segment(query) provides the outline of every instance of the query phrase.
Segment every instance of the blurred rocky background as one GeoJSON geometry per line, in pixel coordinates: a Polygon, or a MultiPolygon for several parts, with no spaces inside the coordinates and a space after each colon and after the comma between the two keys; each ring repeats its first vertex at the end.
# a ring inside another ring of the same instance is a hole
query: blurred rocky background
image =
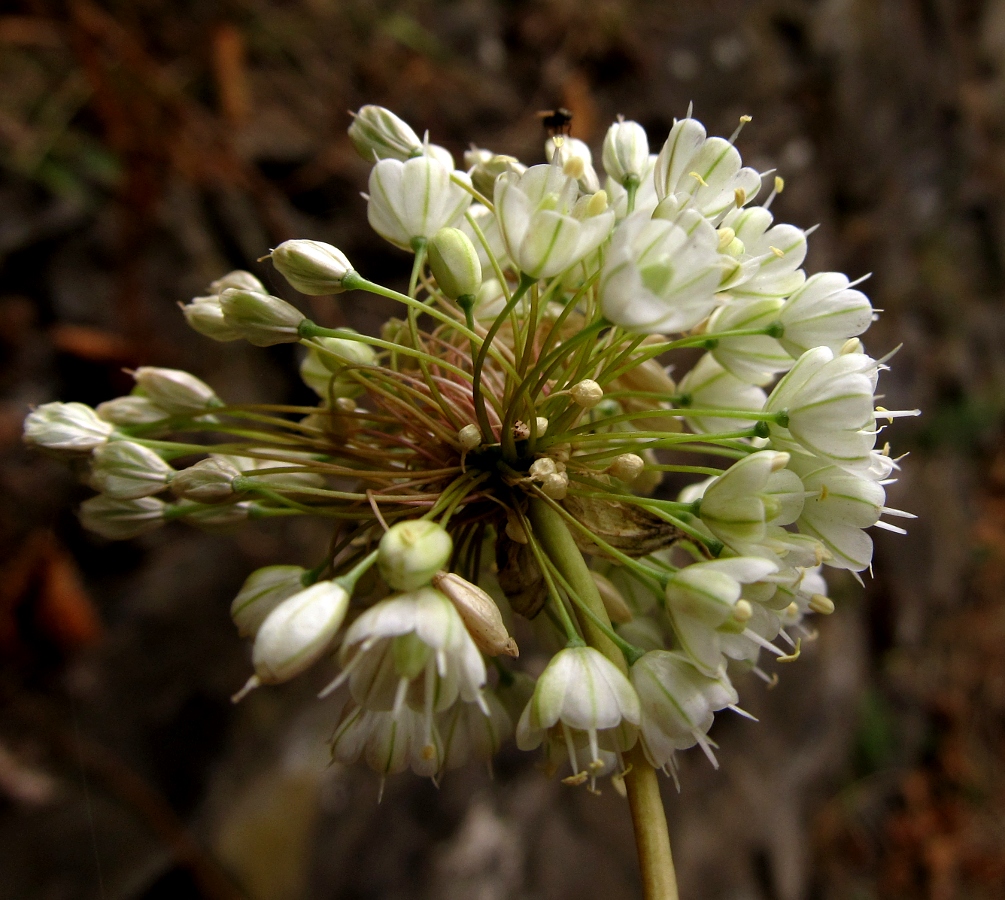
{"type": "MultiPolygon", "coordinates": [[[[324,675],[258,693],[234,708],[228,698],[247,676],[250,655],[227,618],[228,603],[248,570],[273,561],[312,565],[326,538],[309,524],[258,526],[228,538],[171,528],[136,541],[111,545],[81,531],[72,509],[86,495],[64,466],[21,449],[20,423],[29,405],[56,399],[98,402],[129,390],[124,368],[146,363],[191,369],[233,401],[298,399],[291,351],[216,344],[187,331],[176,306],[232,267],[250,268],[278,292],[284,288],[258,257],[289,236],[325,239],[344,249],[362,273],[393,284],[406,278],[409,261],[368,231],[362,198],[367,169],[346,140],[347,110],[377,101],[459,155],[470,141],[535,162],[543,157],[539,110],[563,104],[575,113],[573,133],[598,149],[607,124],[619,112],[646,125],[655,147],[690,102],[712,133],[729,134],[742,113],[754,116],[738,143],[747,163],[786,176],[775,214],[806,228],[817,223],[808,268],[872,276],[866,288],[882,313],[866,344],[877,357],[903,344],[883,382],[890,408],[922,406],[925,416],[892,429],[895,450],[912,451],[889,503],[919,514],[907,538],[879,533],[875,578],[832,582],[839,609],[772,691],[753,679],[739,688],[759,724],[720,716],[718,773],[698,754],[684,755],[681,792],[664,790],[686,900],[832,900],[1005,897],[1005,355],[1005,3],[1000,0],[516,0],[27,0],[2,4],[0,42],[0,897],[21,900],[388,898],[454,900],[637,898],[639,889],[626,804],[609,788],[600,799],[544,779],[530,756],[506,751],[494,769],[451,772],[438,787],[408,775],[392,779],[379,806],[374,776],[327,765],[332,711],[313,697],[324,675]]],[[[312,297],[315,320],[373,328],[381,310],[312,297]]]]}

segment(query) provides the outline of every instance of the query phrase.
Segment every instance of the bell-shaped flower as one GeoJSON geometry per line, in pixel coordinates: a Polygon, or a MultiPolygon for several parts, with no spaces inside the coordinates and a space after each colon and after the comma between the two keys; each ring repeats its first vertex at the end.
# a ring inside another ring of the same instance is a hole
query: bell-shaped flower
{"type": "Polygon", "coordinates": [[[201,380],[185,371],[158,367],[142,366],[132,373],[140,393],[146,396],[159,407],[174,415],[189,415],[206,411],[223,405],[211,387],[201,380]]]}
{"type": "Polygon", "coordinates": [[[381,159],[370,172],[367,213],[369,222],[375,231],[391,243],[405,250],[414,250],[413,241],[420,239],[428,240],[442,227],[459,224],[472,199],[471,194],[452,179],[471,185],[467,173],[454,171],[438,159],[424,155],[403,162],[397,159],[381,159]]]}
{"type": "Polygon", "coordinates": [[[291,565],[273,565],[258,569],[249,575],[231,604],[230,613],[241,637],[253,637],[267,617],[278,605],[304,588],[303,578],[305,571],[302,567],[291,565]]]}
{"type": "Polygon", "coordinates": [[[738,189],[746,201],[752,199],[760,188],[761,176],[754,169],[742,167],[740,154],[730,142],[720,137],[709,138],[703,125],[695,119],[688,117],[675,122],[665,143],[658,156],[654,172],[655,188],[660,201],[672,198],[679,209],[694,209],[707,219],[714,222],[737,205],[738,189]]]}
{"type": "Polygon", "coordinates": [[[784,467],[789,461],[789,454],[768,450],[756,452],[736,462],[723,475],[716,477],[705,490],[700,503],[700,518],[715,536],[734,547],[741,547],[747,543],[763,541],[767,524],[786,525],[795,522],[802,510],[804,488],[798,476],[784,467]]]}
{"type": "Polygon", "coordinates": [[[806,279],[801,267],[807,252],[807,236],[803,230],[788,224],[772,225],[773,217],[767,209],[759,206],[735,208],[727,214],[720,224],[720,246],[728,236],[730,249],[740,251],[731,269],[727,271],[720,289],[727,290],[738,299],[784,298],[800,287],[806,279]]]}
{"type": "Polygon", "coordinates": [[[672,222],[650,219],[643,211],[631,215],[617,226],[601,276],[600,291],[603,314],[610,321],[632,332],[668,334],[688,330],[706,318],[716,305],[715,293],[721,273],[715,230],[703,220],[692,221],[690,231],[672,222]]]}
{"type": "Polygon", "coordinates": [[[494,203],[499,226],[509,257],[522,272],[534,278],[552,277],[568,269],[598,248],[608,236],[614,223],[614,212],[607,207],[606,195],[601,192],[580,199],[577,180],[565,174],[558,164],[532,166],[521,175],[506,173],[499,176],[494,185],[494,203]]]}
{"type": "Polygon", "coordinates": [[[447,710],[457,699],[477,703],[487,712],[481,692],[487,678],[483,660],[453,605],[441,592],[427,586],[377,603],[358,617],[348,629],[340,649],[341,674],[322,694],[327,694],[347,680],[355,702],[371,710],[398,710],[407,702],[422,712],[428,729],[432,730],[434,714],[447,710]]]}
{"type": "Polygon", "coordinates": [[[715,676],[722,662],[721,644],[718,629],[735,618],[736,605],[741,595],[741,584],[756,582],[776,571],[778,566],[770,560],[750,557],[737,557],[693,564],[679,570],[669,578],[666,588],[666,607],[677,639],[684,652],[700,670],[711,677],[715,676]]]}
{"type": "Polygon", "coordinates": [[[630,669],[630,677],[640,701],[641,715],[640,732],[647,759],[656,768],[672,767],[674,753],[699,744],[714,767],[719,768],[706,734],[714,721],[714,712],[738,703],[738,694],[722,668],[713,676],[703,674],[681,653],[662,650],[646,652],[630,669]]]}
{"type": "Polygon", "coordinates": [[[875,315],[869,299],[861,292],[852,288],[846,275],[830,272],[813,275],[786,300],[777,318],[785,328],[780,343],[794,358],[817,346],[825,346],[836,354],[849,338],[856,337],[868,329],[875,315]]]}
{"type": "Polygon", "coordinates": [[[796,525],[802,533],[809,535],[820,541],[831,555],[827,565],[860,572],[871,564],[873,549],[873,540],[864,530],[878,523],[884,508],[885,490],[879,483],[835,465],[821,464],[795,457],[791,463],[799,469],[807,497],[796,525]]]}
{"type": "Polygon", "coordinates": [[[151,449],[131,441],[115,440],[96,448],[92,457],[91,486],[110,497],[124,500],[154,495],[165,489],[175,474],[175,470],[151,449]]]}
{"type": "Polygon", "coordinates": [[[816,347],[803,354],[788,373],[780,380],[768,398],[765,411],[787,414],[787,426],[770,423],[772,444],[787,449],[792,441],[813,455],[852,470],[868,470],[876,437],[873,396],[877,363],[863,354],[855,353],[836,356],[826,347],[816,347]]]}
{"type": "Polygon", "coordinates": [[[58,452],[80,454],[88,453],[105,444],[114,430],[113,425],[99,417],[93,408],[81,403],[50,402],[37,407],[25,419],[23,437],[26,444],[58,452]]]}
{"type": "Polygon", "coordinates": [[[705,354],[678,384],[678,404],[690,428],[699,433],[723,433],[751,427],[757,421],[734,418],[718,418],[706,415],[696,416],[689,415],[688,408],[705,410],[718,408],[732,410],[748,410],[759,413],[763,408],[767,398],[765,392],[758,386],[737,378],[722,367],[711,354],[705,354]]]}
{"type": "Polygon", "coordinates": [[[517,746],[524,750],[534,749],[541,745],[550,730],[558,726],[567,745],[574,778],[587,770],[595,774],[604,764],[600,751],[599,734],[621,730],[619,749],[628,749],[634,741],[634,729],[623,730],[624,725],[637,726],[640,720],[639,700],[629,680],[613,663],[592,647],[568,647],[556,653],[538,680],[533,696],[522,713],[516,732],[517,746]],[[576,734],[587,736],[588,758],[585,769],[580,766],[575,744],[576,734]]]}
{"type": "Polygon", "coordinates": [[[760,385],[768,383],[776,373],[788,370],[795,361],[775,338],[767,334],[758,334],[727,337],[717,337],[722,332],[762,329],[777,323],[783,300],[776,298],[763,298],[748,302],[734,301],[719,307],[710,318],[706,330],[709,338],[717,341],[711,353],[720,364],[735,377],[750,383],[760,385]]]}
{"type": "Polygon", "coordinates": [[[154,497],[144,497],[126,500],[121,500],[103,495],[99,495],[83,502],[79,510],[79,518],[83,527],[111,540],[121,540],[133,538],[160,527],[165,521],[165,514],[168,508],[164,502],[154,497]]]}
{"type": "Polygon", "coordinates": [[[398,774],[410,767],[416,775],[433,778],[441,768],[443,757],[442,743],[435,727],[428,728],[423,716],[406,706],[394,711],[372,710],[351,704],[345,711],[332,739],[332,754],[334,761],[350,766],[362,758],[370,768],[381,776],[381,794],[383,790],[383,779],[388,775],[398,774]]]}
{"type": "Polygon", "coordinates": [[[443,769],[457,769],[471,761],[485,762],[489,764],[504,742],[513,735],[513,724],[504,706],[492,691],[485,691],[483,695],[489,711],[487,716],[477,704],[457,703],[437,718],[437,729],[443,745],[443,769]]]}

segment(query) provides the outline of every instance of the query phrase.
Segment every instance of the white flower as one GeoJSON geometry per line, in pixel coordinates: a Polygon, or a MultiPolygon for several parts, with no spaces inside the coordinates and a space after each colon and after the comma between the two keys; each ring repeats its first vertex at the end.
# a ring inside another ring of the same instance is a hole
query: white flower
{"type": "Polygon", "coordinates": [[[717,629],[733,619],[736,605],[741,595],[741,583],[755,582],[776,571],[778,566],[770,560],[750,557],[737,557],[693,564],[679,570],[669,578],[666,588],[666,607],[677,638],[683,650],[700,671],[711,677],[715,676],[721,664],[721,645],[717,629]]]}
{"type": "Polygon", "coordinates": [[[795,457],[792,462],[799,471],[808,496],[796,525],[800,531],[819,540],[833,557],[826,562],[833,567],[860,571],[868,567],[872,560],[873,545],[872,538],[863,530],[878,523],[885,500],[885,489],[875,481],[847,471],[836,465],[821,465],[795,457]]]}
{"type": "Polygon", "coordinates": [[[717,309],[710,319],[706,330],[709,338],[718,341],[710,351],[717,361],[733,375],[741,380],[760,385],[765,384],[771,380],[775,373],[788,370],[795,361],[776,339],[766,334],[717,338],[720,332],[765,328],[777,323],[783,300],[775,298],[763,298],[747,302],[734,301],[717,309]]]}
{"type": "Polygon", "coordinates": [[[275,267],[297,291],[309,295],[324,295],[344,292],[343,279],[354,270],[346,255],[339,249],[324,242],[309,240],[289,240],[282,243],[271,252],[270,256],[275,267]]]}
{"type": "Polygon", "coordinates": [[[484,662],[454,607],[442,593],[432,588],[424,587],[378,603],[359,616],[347,630],[340,653],[343,671],[324,694],[348,680],[354,700],[370,709],[397,709],[407,700],[430,716],[448,708],[459,697],[466,702],[479,702],[486,677],[484,662]]]}
{"type": "Polygon", "coordinates": [[[347,612],[350,598],[349,592],[335,581],[323,581],[303,589],[277,604],[260,625],[255,635],[253,651],[254,683],[274,684],[287,681],[304,672],[322,657],[332,644],[347,612]]]}
{"type": "Polygon", "coordinates": [[[203,412],[223,405],[211,387],[201,380],[185,371],[165,368],[144,366],[139,368],[132,373],[141,392],[159,407],[174,415],[186,415],[203,412]]]}
{"type": "Polygon", "coordinates": [[[772,225],[773,217],[769,211],[758,205],[733,209],[721,222],[720,237],[727,229],[742,248],[742,252],[721,287],[739,298],[776,298],[788,296],[804,282],[805,275],[800,268],[806,256],[807,238],[803,230],[788,224],[772,225]]]}
{"type": "Polygon", "coordinates": [[[610,126],[604,140],[602,158],[604,170],[609,177],[623,186],[628,178],[636,178],[640,184],[647,167],[649,158],[649,147],[648,140],[644,127],[633,121],[618,121],[610,126]]]}
{"type": "Polygon", "coordinates": [[[582,191],[591,194],[600,190],[600,182],[592,161],[592,152],[584,142],[576,138],[564,137],[559,142],[553,136],[545,142],[545,155],[548,162],[552,164],[557,154],[559,165],[567,175],[576,178],[582,191]]]}
{"type": "Polygon", "coordinates": [[[369,180],[368,219],[375,231],[391,243],[405,250],[412,250],[413,239],[430,239],[441,227],[458,224],[471,202],[471,195],[462,187],[451,180],[451,176],[470,185],[470,179],[464,172],[454,172],[440,161],[429,156],[421,156],[402,162],[396,159],[384,159],[377,163],[371,171],[369,180]]]}
{"type": "Polygon", "coordinates": [[[176,471],[151,449],[130,441],[118,440],[106,443],[94,451],[91,476],[91,485],[108,496],[118,499],[132,499],[152,495],[164,490],[174,475],[176,471]]]}
{"type": "Polygon", "coordinates": [[[398,116],[385,108],[375,105],[366,105],[353,115],[353,121],[348,130],[349,137],[360,156],[368,163],[373,162],[374,158],[404,160],[422,152],[422,143],[414,130],[398,116]]]}
{"type": "Polygon", "coordinates": [[[292,343],[301,339],[297,329],[306,318],[297,308],[278,297],[263,293],[238,289],[227,289],[221,295],[221,305],[226,323],[234,328],[246,340],[255,346],[265,347],[281,343],[292,343]]]}
{"type": "Polygon", "coordinates": [[[698,743],[714,766],[719,768],[706,735],[714,720],[714,712],[738,703],[738,696],[723,669],[712,676],[702,674],[683,654],[661,650],[646,652],[631,668],[630,677],[640,700],[641,714],[640,730],[647,759],[656,769],[672,765],[675,751],[687,749],[698,743]]]}
{"type": "MultiPolygon", "coordinates": [[[[602,765],[597,733],[617,730],[626,724],[638,726],[640,718],[639,700],[627,677],[598,651],[591,647],[568,647],[555,654],[539,678],[533,695],[522,714],[516,730],[517,746],[524,750],[536,749],[544,740],[547,732],[558,724],[561,728],[569,747],[570,762],[574,777],[582,771],[573,742],[576,732],[586,734],[589,751],[588,768],[594,771],[602,765]]],[[[619,749],[628,749],[634,741],[634,733],[632,729],[625,735],[629,741],[619,749]]]]}
{"type": "Polygon", "coordinates": [[[170,418],[170,413],[155,404],[147,397],[136,395],[126,395],[99,404],[95,409],[96,414],[102,419],[116,425],[139,425],[152,424],[170,418]]]}
{"type": "Polygon", "coordinates": [[[736,189],[742,190],[746,200],[753,199],[760,187],[760,175],[753,169],[743,168],[739,152],[727,140],[717,137],[708,138],[704,126],[695,119],[686,118],[675,122],[657,160],[654,172],[656,192],[661,202],[671,197],[678,209],[694,208],[707,219],[715,220],[737,205],[736,189]]]}
{"type": "Polygon", "coordinates": [[[699,516],[713,534],[728,544],[737,545],[764,540],[766,524],[788,525],[796,521],[803,507],[803,485],[795,473],[785,468],[789,460],[789,454],[769,450],[756,452],[736,462],[722,475],[714,479],[705,490],[701,500],[699,516]]]}
{"type": "Polygon", "coordinates": [[[705,354],[678,384],[679,404],[689,426],[698,433],[715,433],[730,432],[750,427],[755,424],[755,420],[730,419],[705,416],[690,416],[686,410],[690,407],[701,409],[712,409],[717,408],[758,412],[762,410],[767,398],[763,390],[730,374],[709,354],[705,354]]]}
{"type": "Polygon", "coordinates": [[[145,497],[128,500],[119,500],[103,495],[99,495],[83,502],[79,510],[79,516],[82,526],[111,540],[122,540],[135,537],[160,527],[165,521],[166,503],[153,497],[145,497]]]}
{"type": "Polygon", "coordinates": [[[494,202],[501,233],[509,256],[522,272],[536,278],[547,278],[565,271],[594,251],[609,235],[614,222],[614,212],[606,207],[606,196],[600,193],[580,199],[577,179],[566,176],[558,165],[539,165],[529,168],[524,174],[506,173],[499,176],[494,186],[494,202]]]}
{"type": "Polygon", "coordinates": [[[858,353],[836,356],[826,347],[818,347],[805,352],[771,392],[764,411],[788,414],[787,426],[771,423],[771,437],[786,449],[789,437],[811,454],[845,467],[857,470],[867,469],[871,462],[870,454],[876,441],[873,401],[876,361],[858,353]]]}
{"type": "Polygon", "coordinates": [[[443,753],[440,737],[435,727],[429,728],[421,715],[405,706],[396,711],[371,710],[357,706],[349,706],[332,739],[332,754],[334,760],[344,765],[351,765],[362,757],[370,768],[381,775],[381,793],[383,789],[383,778],[411,767],[415,774],[425,777],[433,777],[440,770],[443,753]]]}
{"type": "Polygon", "coordinates": [[[489,712],[487,716],[477,704],[457,703],[441,715],[437,722],[437,729],[443,745],[443,768],[448,770],[463,766],[470,760],[490,762],[503,743],[513,735],[513,724],[505,708],[493,692],[487,691],[483,693],[489,712]]]}
{"type": "Polygon", "coordinates": [[[852,289],[846,276],[840,273],[820,273],[811,277],[787,299],[778,316],[785,330],[779,342],[796,358],[815,346],[826,346],[836,354],[848,339],[860,335],[868,329],[874,316],[870,301],[862,292],[852,289]]]}
{"type": "Polygon", "coordinates": [[[643,211],[631,215],[617,226],[599,283],[603,315],[612,322],[634,332],[667,334],[691,329],[708,315],[716,304],[714,293],[719,281],[721,270],[717,251],[718,239],[711,226],[700,220],[693,222],[690,232],[676,223],[650,219],[643,211]]]}
{"type": "Polygon", "coordinates": [[[242,637],[254,636],[267,617],[278,605],[304,588],[302,577],[306,571],[301,567],[292,565],[273,565],[256,570],[249,575],[231,604],[230,615],[242,637]]]}
{"type": "Polygon", "coordinates": [[[74,453],[86,453],[106,443],[114,428],[110,423],[101,419],[91,407],[81,403],[50,402],[37,407],[25,418],[23,438],[25,443],[50,450],[74,453]]]}

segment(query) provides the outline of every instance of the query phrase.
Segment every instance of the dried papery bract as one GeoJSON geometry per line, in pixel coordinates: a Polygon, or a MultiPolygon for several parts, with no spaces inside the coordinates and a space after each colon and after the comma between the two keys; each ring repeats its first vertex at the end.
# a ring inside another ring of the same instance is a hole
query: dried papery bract
{"type": "Polygon", "coordinates": [[[603,182],[589,146],[567,134],[552,134],[541,166],[473,146],[459,171],[452,155],[386,109],[367,105],[354,116],[349,137],[369,165],[367,220],[412,266],[404,292],[368,279],[339,248],[314,240],[286,240],[266,260],[315,306],[342,301],[347,319],[378,297],[397,311],[374,332],[322,326],[264,287],[261,270],[225,273],[182,309],[188,324],[211,340],[298,344],[299,375],[317,400],[307,405],[232,403],[190,372],[150,367],[136,369],[136,392],[90,408],[78,403],[44,403],[25,419],[25,442],[68,459],[99,494],[81,504],[81,524],[105,538],[132,539],[172,522],[229,531],[259,520],[313,516],[332,530],[325,553],[262,567],[247,578],[230,607],[239,634],[252,640],[250,688],[286,681],[314,667],[334,702],[332,754],[339,763],[365,762],[383,778],[408,769],[435,780],[468,761],[486,763],[515,732],[517,746],[541,750],[545,771],[597,791],[607,777],[631,804],[646,900],[678,896],[655,766],[678,779],[676,754],[698,744],[715,766],[713,716],[724,709],[742,714],[731,675],[751,671],[771,683],[815,635],[807,617],[835,613],[821,569],[867,570],[872,562],[871,527],[903,532],[886,519],[910,516],[884,504],[901,462],[879,435],[899,417],[918,413],[875,405],[887,360],[866,354],[867,330],[876,315],[867,296],[842,274],[805,272],[810,230],[776,220],[770,208],[784,181],[761,198],[762,174],[743,165],[736,139],[711,136],[692,115],[677,120],[660,149],[637,123],[618,118],[603,140],[603,182]],[[653,495],[663,476],[679,495],[653,495]]]}

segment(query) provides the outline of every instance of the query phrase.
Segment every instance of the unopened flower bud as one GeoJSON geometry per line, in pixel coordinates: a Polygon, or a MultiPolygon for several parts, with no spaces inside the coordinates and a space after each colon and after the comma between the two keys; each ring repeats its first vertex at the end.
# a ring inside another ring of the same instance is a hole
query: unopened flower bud
{"type": "Polygon", "coordinates": [[[257,683],[273,684],[287,681],[307,670],[329,649],[344,619],[348,608],[350,597],[346,589],[333,581],[324,581],[302,590],[278,604],[263,621],[256,634],[253,651],[253,661],[257,683]]]}
{"type": "Polygon", "coordinates": [[[100,404],[94,409],[98,416],[105,421],[117,425],[139,425],[152,424],[169,418],[170,414],[146,397],[138,395],[126,395],[100,404]]]}
{"type": "Polygon", "coordinates": [[[647,135],[643,127],[634,121],[620,121],[611,125],[604,140],[602,156],[603,167],[607,175],[623,186],[629,178],[640,179],[647,166],[649,155],[649,147],[647,135]]]}
{"type": "Polygon", "coordinates": [[[511,510],[507,509],[507,522],[505,528],[505,533],[510,540],[524,545],[528,544],[528,536],[524,527],[519,517],[511,510]]]}
{"type": "Polygon", "coordinates": [[[480,588],[458,575],[440,572],[434,577],[431,584],[448,598],[457,610],[475,644],[487,655],[494,656],[505,654],[516,658],[519,654],[518,646],[507,630],[498,607],[490,595],[480,588]]]}
{"type": "Polygon", "coordinates": [[[610,474],[627,484],[634,482],[643,472],[646,462],[638,455],[634,453],[624,453],[615,458],[608,470],[610,474]]]}
{"type": "Polygon", "coordinates": [[[224,504],[204,505],[184,501],[172,507],[171,516],[183,518],[187,523],[209,531],[227,531],[248,521],[253,509],[253,504],[246,502],[224,504]]]}
{"type": "Polygon", "coordinates": [[[450,535],[438,524],[428,520],[410,520],[395,524],[385,533],[380,542],[377,562],[381,574],[387,584],[395,590],[410,591],[429,584],[433,576],[448,563],[453,547],[450,535]]]}
{"type": "Polygon", "coordinates": [[[835,603],[829,598],[822,594],[814,594],[810,599],[808,606],[813,612],[823,615],[831,615],[835,610],[835,603]]]}
{"type": "Polygon", "coordinates": [[[437,231],[429,242],[427,249],[429,265],[440,289],[447,297],[453,300],[464,297],[474,298],[480,288],[482,277],[481,265],[477,251],[468,236],[458,228],[445,227],[437,231]]]}
{"type": "Polygon", "coordinates": [[[633,615],[631,610],[623,596],[616,586],[607,578],[601,574],[591,570],[590,574],[599,592],[606,611],[612,622],[619,624],[624,624],[633,621],[633,615]]]}
{"type": "Polygon", "coordinates": [[[209,457],[184,470],[177,472],[171,483],[172,492],[180,498],[198,503],[207,504],[221,503],[233,499],[234,495],[233,481],[242,474],[240,470],[224,457],[209,457]]]}
{"type": "Polygon", "coordinates": [[[243,338],[255,346],[269,346],[280,343],[295,342],[299,340],[298,328],[306,317],[295,307],[280,298],[268,294],[236,289],[227,289],[221,295],[221,305],[226,322],[238,331],[243,338]]]}
{"type": "Polygon", "coordinates": [[[477,165],[486,163],[493,158],[495,154],[490,150],[484,148],[480,148],[472,144],[469,149],[464,152],[463,157],[463,163],[466,170],[470,170],[477,165]]]}
{"type": "Polygon", "coordinates": [[[132,538],[160,527],[165,521],[166,504],[152,496],[128,500],[119,500],[102,494],[82,502],[79,512],[80,521],[83,527],[111,540],[120,540],[132,538]]]}
{"type": "Polygon", "coordinates": [[[350,397],[338,397],[335,402],[335,406],[338,411],[346,414],[355,412],[357,408],[356,402],[350,397]]]}
{"type": "Polygon", "coordinates": [[[132,499],[153,495],[164,489],[175,474],[174,469],[151,449],[130,441],[118,440],[109,442],[94,451],[91,484],[97,490],[115,499],[132,499]]]}
{"type": "Polygon", "coordinates": [[[537,480],[542,480],[546,477],[558,471],[554,460],[548,457],[542,457],[534,461],[530,466],[528,472],[531,478],[537,480]]]}
{"type": "Polygon", "coordinates": [[[494,191],[494,184],[499,175],[508,172],[512,172],[518,175],[523,174],[527,168],[514,157],[506,155],[491,155],[488,160],[478,162],[471,171],[473,187],[486,197],[492,198],[494,191]]]}
{"type": "Polygon", "coordinates": [[[550,423],[547,417],[537,416],[535,419],[535,424],[538,438],[542,436],[546,433],[550,423]]]}
{"type": "Polygon", "coordinates": [[[252,274],[244,270],[234,270],[221,278],[214,281],[209,286],[212,293],[218,295],[228,289],[239,289],[265,293],[266,289],[260,280],[252,274]]]}
{"type": "Polygon", "coordinates": [[[305,571],[302,567],[291,565],[272,565],[257,570],[248,576],[230,607],[230,615],[242,637],[254,636],[270,613],[282,602],[302,590],[304,586],[302,579],[305,571]]]}
{"type": "Polygon", "coordinates": [[[297,291],[309,295],[326,295],[344,292],[343,278],[354,271],[350,262],[343,252],[330,244],[318,241],[300,239],[284,241],[269,254],[275,267],[297,291]]]}
{"type": "Polygon", "coordinates": [[[242,337],[240,332],[226,321],[218,295],[205,297],[195,297],[188,305],[181,305],[181,309],[188,325],[198,333],[215,340],[223,342],[238,340],[242,337]]]}
{"type": "MultiPolygon", "coordinates": [[[[337,374],[346,367],[373,366],[378,362],[377,354],[370,345],[362,341],[336,337],[320,337],[313,340],[324,350],[314,350],[323,365],[332,373],[337,374]]],[[[357,333],[352,329],[344,328],[339,330],[348,333],[357,333]]]]}
{"type": "Polygon", "coordinates": [[[373,163],[375,154],[378,159],[390,158],[404,160],[422,151],[422,143],[414,130],[405,122],[391,111],[376,105],[365,105],[354,116],[348,131],[349,138],[360,155],[366,162],[373,163]]]}
{"type": "Polygon", "coordinates": [[[482,442],[481,432],[478,426],[474,424],[467,424],[458,431],[457,438],[463,452],[468,452],[478,447],[482,442]]]}
{"type": "Polygon", "coordinates": [[[575,385],[570,389],[570,393],[575,403],[585,409],[592,409],[600,403],[604,396],[603,390],[597,382],[591,379],[584,379],[575,385]]]}
{"type": "Polygon", "coordinates": [[[144,366],[139,368],[132,373],[140,390],[156,405],[173,415],[186,415],[203,412],[223,405],[211,387],[186,371],[165,368],[144,366]]]}
{"type": "Polygon", "coordinates": [[[114,429],[110,423],[98,417],[94,409],[82,403],[71,403],[51,402],[38,407],[25,418],[23,437],[25,443],[50,450],[71,453],[86,453],[106,443],[114,429]]]}
{"type": "Polygon", "coordinates": [[[550,498],[556,500],[561,500],[565,498],[568,492],[569,480],[568,475],[563,472],[555,472],[544,477],[541,483],[541,489],[544,494],[550,498]]]}

